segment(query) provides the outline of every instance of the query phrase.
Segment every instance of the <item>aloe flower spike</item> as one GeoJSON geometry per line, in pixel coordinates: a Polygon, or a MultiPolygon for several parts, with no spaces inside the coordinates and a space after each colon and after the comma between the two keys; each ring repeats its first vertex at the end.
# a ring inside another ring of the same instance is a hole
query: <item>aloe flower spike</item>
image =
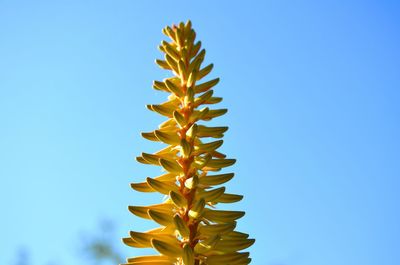
{"type": "Polygon", "coordinates": [[[155,62],[162,68],[171,72],[172,76],[161,81],[154,81],[153,87],[157,90],[169,93],[168,100],[160,104],[147,105],[148,109],[167,118],[155,131],[142,133],[145,139],[164,143],[166,148],[154,153],[143,153],[137,157],[137,162],[161,167],[165,173],[153,178],[148,178],[143,182],[130,184],[134,190],[148,193],[157,192],[165,195],[165,199],[162,203],[148,206],[129,206],[129,211],[139,217],[153,221],[160,226],[145,232],[132,231],[123,241],[126,245],[137,248],[153,248],[159,253],[155,255],[128,258],[126,264],[147,265],[243,265],[250,263],[249,252],[242,251],[254,243],[255,239],[250,239],[248,234],[235,231],[236,221],[246,213],[239,211],[216,210],[218,203],[233,203],[241,200],[244,196],[227,193],[224,186],[220,186],[233,178],[233,173],[215,173],[226,167],[232,166],[237,160],[228,158],[218,150],[223,144],[222,138],[229,127],[211,127],[203,124],[226,113],[227,109],[215,109],[210,106],[220,102],[223,98],[215,97],[212,89],[219,82],[219,78],[203,81],[213,69],[213,64],[202,66],[205,56],[205,50],[201,48],[201,42],[196,41],[196,34],[190,21],[164,28],[163,32],[170,40],[162,42],[159,48],[164,54],[164,60],[159,59],[155,62]]]}

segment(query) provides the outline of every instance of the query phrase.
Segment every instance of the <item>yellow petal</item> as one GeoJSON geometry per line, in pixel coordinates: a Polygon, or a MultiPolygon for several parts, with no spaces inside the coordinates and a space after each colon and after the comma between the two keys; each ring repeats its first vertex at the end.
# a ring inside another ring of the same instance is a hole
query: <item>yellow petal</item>
{"type": "MultiPolygon", "coordinates": [[[[142,256],[130,258],[126,259],[129,264],[134,264],[140,262],[147,262],[149,265],[152,264],[154,264],[149,262],[170,262],[166,264],[173,264],[176,260],[177,259],[173,258],[167,256],[154,255],[150,256],[142,256]]],[[[155,264],[157,264],[157,263],[153,263],[155,264]]]]}
{"type": "Polygon", "coordinates": [[[234,173],[226,173],[228,174],[210,175],[209,175],[202,177],[199,178],[199,183],[205,185],[209,186],[218,185],[225,183],[232,179],[234,177],[234,173]]]}
{"type": "Polygon", "coordinates": [[[148,140],[155,141],[161,141],[155,136],[154,132],[145,132],[141,133],[142,137],[148,140]]]}
{"type": "Polygon", "coordinates": [[[214,151],[215,150],[219,148],[223,144],[223,140],[220,140],[216,141],[208,143],[198,145],[196,149],[199,151],[208,152],[214,151]]]}
{"type": "Polygon", "coordinates": [[[186,158],[190,156],[192,150],[192,146],[188,143],[186,139],[182,139],[180,143],[181,148],[181,152],[182,156],[186,158]]]}
{"type": "Polygon", "coordinates": [[[177,162],[164,159],[160,159],[160,163],[163,168],[167,171],[171,173],[180,174],[184,171],[183,170],[182,168],[177,162]]]}
{"type": "Polygon", "coordinates": [[[141,155],[145,161],[146,160],[149,164],[159,165],[159,161],[160,157],[156,155],[145,153],[143,152],[141,155]]]}
{"type": "Polygon", "coordinates": [[[211,80],[207,82],[197,85],[194,87],[194,91],[195,93],[199,93],[204,92],[210,89],[216,85],[217,85],[220,79],[218,78],[211,80]]]}
{"type": "Polygon", "coordinates": [[[193,138],[197,136],[198,128],[199,126],[197,124],[193,124],[188,130],[186,133],[186,136],[190,138],[193,138]]]}
{"type": "Polygon", "coordinates": [[[208,127],[203,125],[199,125],[198,127],[197,125],[197,136],[200,137],[209,137],[220,138],[224,135],[222,134],[228,130],[228,127],[225,126],[221,127],[208,127]]]}
{"type": "MultiPolygon", "coordinates": [[[[157,192],[150,186],[149,186],[147,182],[142,182],[138,183],[131,183],[131,187],[135,190],[139,191],[140,192],[157,192]]],[[[166,173],[168,174],[164,174],[153,179],[160,181],[166,182],[172,184],[176,181],[176,175],[171,173],[166,173]]]]}
{"type": "Polygon", "coordinates": [[[167,87],[170,91],[178,96],[180,96],[180,97],[184,95],[184,94],[181,88],[179,87],[169,79],[167,79],[166,78],[165,83],[167,87]]]}
{"type": "Polygon", "coordinates": [[[167,64],[170,68],[172,70],[176,73],[180,73],[178,71],[178,66],[176,62],[172,57],[167,54],[165,56],[165,60],[167,64]]]}
{"type": "Polygon", "coordinates": [[[236,159],[211,159],[206,165],[207,167],[214,168],[222,168],[227,167],[233,165],[236,161],[236,159]]]}
{"type": "Polygon", "coordinates": [[[244,216],[246,212],[240,211],[231,211],[217,210],[205,209],[203,216],[206,219],[212,222],[219,223],[228,223],[240,218],[244,216]]]}
{"type": "Polygon", "coordinates": [[[200,70],[197,77],[197,80],[199,80],[210,73],[213,68],[213,64],[209,64],[209,65],[200,70]]]}
{"type": "Polygon", "coordinates": [[[170,191],[178,191],[178,187],[175,184],[161,181],[154,179],[148,177],[146,180],[149,186],[153,188],[155,190],[161,193],[166,195],[169,194],[170,191]]]}
{"type": "Polygon", "coordinates": [[[222,97],[211,97],[211,98],[204,102],[203,104],[215,104],[221,102],[223,100],[222,97]]]}
{"type": "Polygon", "coordinates": [[[192,248],[187,244],[183,247],[183,251],[182,260],[184,265],[193,265],[195,261],[194,258],[194,253],[192,248]]]}
{"type": "Polygon", "coordinates": [[[174,236],[166,234],[159,234],[145,233],[133,231],[130,231],[130,235],[132,239],[140,244],[144,247],[152,247],[151,243],[151,239],[155,238],[166,242],[177,242],[177,240],[174,236]]]}
{"type": "Polygon", "coordinates": [[[185,119],[178,111],[174,111],[173,114],[173,116],[175,120],[180,127],[183,128],[187,123],[185,119]]]}
{"type": "Polygon", "coordinates": [[[186,180],[184,184],[185,184],[185,187],[189,189],[193,189],[196,188],[199,182],[199,179],[197,175],[194,175],[194,176],[186,180]]]}
{"type": "Polygon", "coordinates": [[[198,195],[199,197],[204,198],[205,201],[208,202],[213,202],[223,195],[225,191],[225,187],[221,187],[212,190],[199,192],[198,195]]]}
{"type": "Polygon", "coordinates": [[[174,244],[170,244],[156,239],[153,239],[151,242],[154,248],[159,252],[164,255],[171,257],[178,257],[182,256],[182,248],[174,244]]]}
{"type": "Polygon", "coordinates": [[[169,91],[164,82],[157,81],[153,81],[153,88],[157,90],[168,92],[169,92],[169,91]]]}
{"type": "Polygon", "coordinates": [[[187,87],[192,87],[194,86],[197,79],[197,70],[193,70],[189,75],[187,82],[187,87]]]}
{"type": "Polygon", "coordinates": [[[161,141],[167,144],[173,145],[177,145],[180,143],[180,139],[178,135],[174,132],[164,132],[160,130],[155,130],[154,132],[156,137],[161,141]]]}
{"type": "Polygon", "coordinates": [[[213,119],[213,118],[221,116],[227,113],[228,110],[226,109],[215,109],[217,110],[212,110],[208,111],[208,113],[202,117],[202,120],[208,121],[209,120],[213,119]]]}
{"type": "Polygon", "coordinates": [[[213,90],[210,90],[206,92],[200,96],[195,99],[194,102],[195,106],[198,106],[205,103],[206,102],[211,98],[213,94],[213,90]]]}
{"type": "Polygon", "coordinates": [[[171,214],[161,212],[154,210],[149,209],[147,212],[149,217],[153,220],[161,225],[166,226],[171,225],[173,222],[173,218],[171,214]]]}
{"type": "Polygon", "coordinates": [[[158,59],[154,62],[160,66],[160,68],[168,70],[171,70],[171,68],[166,61],[158,59]]]}
{"type": "Polygon", "coordinates": [[[176,61],[178,61],[180,57],[179,54],[174,47],[171,46],[168,42],[164,41],[162,43],[162,47],[164,48],[163,51],[164,52],[168,54],[170,56],[176,61]]]}
{"type": "Polygon", "coordinates": [[[199,226],[199,234],[208,236],[218,234],[223,235],[231,232],[235,229],[236,225],[236,222],[234,221],[231,222],[222,224],[213,224],[203,225],[199,226]]]}
{"type": "Polygon", "coordinates": [[[189,211],[189,216],[195,219],[199,219],[202,214],[205,206],[205,201],[202,197],[199,201],[198,199],[193,206],[189,211]]]}
{"type": "Polygon", "coordinates": [[[148,214],[148,210],[154,210],[158,212],[162,212],[168,214],[172,214],[173,205],[172,204],[162,203],[163,204],[159,204],[147,206],[129,206],[128,208],[130,212],[139,217],[147,219],[151,219],[149,215],[148,214]]]}
{"type": "Polygon", "coordinates": [[[187,202],[185,198],[179,193],[175,191],[171,191],[170,190],[169,195],[173,203],[178,207],[187,207],[187,202]]]}
{"type": "Polygon", "coordinates": [[[225,252],[232,252],[237,251],[248,248],[249,247],[254,244],[255,240],[253,239],[240,239],[234,240],[230,239],[232,240],[220,240],[215,247],[215,250],[225,252]]]}
{"type": "Polygon", "coordinates": [[[187,73],[185,65],[186,64],[182,61],[184,60],[179,60],[178,63],[178,71],[182,79],[185,80],[187,79],[187,73]]]}
{"type": "Polygon", "coordinates": [[[175,215],[173,220],[175,225],[176,229],[180,235],[184,238],[189,238],[190,233],[189,229],[183,221],[179,216],[180,215],[175,215]]]}
{"type": "Polygon", "coordinates": [[[221,196],[216,199],[212,200],[213,203],[232,203],[237,202],[243,199],[243,197],[242,195],[232,194],[224,193],[226,194],[222,194],[221,196]]]}
{"type": "MultiPolygon", "coordinates": [[[[199,41],[193,46],[190,56],[192,58],[197,55],[197,54],[201,47],[201,41],[199,41]]],[[[205,54],[205,49],[204,52],[205,54]]],[[[204,59],[204,54],[203,57],[204,59]]]]}

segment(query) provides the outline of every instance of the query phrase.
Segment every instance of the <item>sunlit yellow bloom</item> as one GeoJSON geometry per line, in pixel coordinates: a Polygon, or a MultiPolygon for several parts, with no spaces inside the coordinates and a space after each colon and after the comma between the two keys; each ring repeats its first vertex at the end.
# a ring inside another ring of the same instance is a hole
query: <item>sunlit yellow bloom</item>
{"type": "Polygon", "coordinates": [[[204,125],[205,122],[226,114],[227,109],[215,109],[210,106],[222,102],[222,97],[215,97],[212,88],[218,84],[219,78],[203,81],[213,68],[213,64],[202,67],[206,52],[201,47],[201,42],[196,40],[196,34],[190,21],[164,28],[163,33],[171,40],[160,43],[159,50],[164,53],[164,58],[155,60],[161,68],[171,71],[172,76],[160,81],[154,81],[153,88],[168,93],[167,101],[160,104],[147,105],[148,109],[167,118],[155,131],[142,133],[145,139],[162,143],[166,147],[154,153],[143,153],[135,159],[140,163],[159,166],[165,173],[155,177],[146,177],[145,181],[130,184],[134,190],[148,193],[157,192],[165,195],[163,203],[146,206],[129,206],[129,211],[139,217],[153,221],[160,227],[144,232],[131,231],[123,241],[126,245],[137,248],[153,248],[160,254],[154,255],[128,258],[126,264],[149,265],[243,265],[250,263],[249,252],[241,252],[254,243],[254,239],[250,239],[248,234],[235,231],[237,220],[244,216],[244,211],[222,210],[216,209],[216,205],[222,203],[233,203],[241,200],[244,196],[225,192],[226,188],[222,185],[233,178],[234,173],[209,174],[209,172],[216,172],[233,165],[236,161],[217,151],[223,144],[223,140],[219,140],[229,128],[224,126],[217,127],[204,125]]]}

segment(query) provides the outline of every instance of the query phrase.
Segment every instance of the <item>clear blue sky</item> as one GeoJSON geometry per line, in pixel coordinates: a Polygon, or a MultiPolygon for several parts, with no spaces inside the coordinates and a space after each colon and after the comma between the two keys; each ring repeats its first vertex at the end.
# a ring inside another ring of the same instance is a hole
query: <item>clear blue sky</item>
{"type": "Polygon", "coordinates": [[[140,132],[154,129],[162,119],[145,109],[145,104],[160,102],[166,96],[151,89],[152,80],[164,78],[167,73],[157,68],[153,60],[161,55],[156,48],[162,39],[161,28],[174,22],[191,19],[207,51],[206,61],[215,63],[214,75],[222,78],[214,92],[225,99],[221,105],[231,110],[218,123],[231,126],[222,150],[239,161],[232,169],[237,176],[229,185],[230,191],[244,194],[246,199],[233,207],[248,211],[238,227],[258,240],[251,249],[254,265],[400,265],[400,102],[400,7],[397,1],[101,1],[5,1],[0,1],[0,209],[0,264],[11,265],[18,247],[24,246],[30,249],[33,265],[44,265],[57,260],[61,265],[83,264],[76,254],[80,231],[93,231],[101,217],[109,217],[118,225],[115,242],[127,256],[139,255],[142,251],[125,247],[118,241],[130,230],[150,225],[128,213],[127,206],[160,200],[130,190],[129,183],[156,174],[157,170],[137,164],[133,158],[142,151],[154,151],[157,147],[140,137],[140,132]]]}

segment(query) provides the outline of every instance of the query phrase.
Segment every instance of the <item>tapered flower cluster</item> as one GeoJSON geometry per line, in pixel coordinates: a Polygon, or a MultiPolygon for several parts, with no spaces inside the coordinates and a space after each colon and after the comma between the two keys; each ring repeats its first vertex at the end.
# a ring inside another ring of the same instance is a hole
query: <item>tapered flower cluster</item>
{"type": "Polygon", "coordinates": [[[226,155],[216,150],[224,143],[221,139],[229,127],[211,127],[203,124],[226,113],[228,109],[212,109],[207,106],[221,102],[222,98],[214,96],[212,88],[219,82],[218,78],[207,81],[201,81],[214,68],[212,64],[202,67],[205,54],[200,41],[195,41],[196,35],[189,20],[186,24],[182,23],[164,28],[163,33],[170,38],[169,42],[163,41],[159,48],[165,55],[165,59],[155,61],[162,68],[170,71],[174,75],[161,81],[154,81],[154,89],[169,93],[168,100],[161,104],[147,106],[149,110],[156,112],[167,118],[156,131],[141,133],[144,138],[166,144],[165,148],[153,154],[143,153],[137,159],[140,163],[161,166],[166,173],[154,178],[147,178],[145,182],[130,184],[133,189],[142,192],[158,192],[165,195],[165,200],[159,204],[147,206],[130,206],[129,210],[136,216],[155,221],[160,227],[144,232],[131,231],[129,237],[123,239],[124,243],[130,246],[140,248],[153,248],[161,254],[156,255],[128,258],[126,264],[167,265],[198,265],[202,264],[215,265],[235,265],[250,264],[249,252],[240,252],[253,244],[255,239],[249,239],[247,234],[235,231],[236,221],[246,213],[239,211],[216,210],[217,203],[232,203],[242,200],[241,195],[227,193],[222,185],[233,178],[233,173],[216,174],[212,173],[235,164],[235,159],[227,159],[226,155]]]}

